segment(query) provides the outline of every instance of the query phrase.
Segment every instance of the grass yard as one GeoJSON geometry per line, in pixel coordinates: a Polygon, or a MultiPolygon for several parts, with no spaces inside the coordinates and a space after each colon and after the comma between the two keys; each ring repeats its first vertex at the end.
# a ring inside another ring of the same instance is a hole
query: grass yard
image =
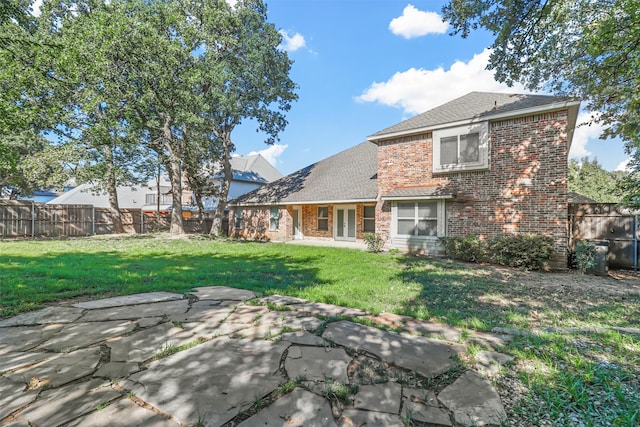
{"type": "Polygon", "coordinates": [[[71,299],[88,299],[158,290],[184,292],[198,286],[221,285],[250,289],[265,294],[277,293],[367,310],[373,314],[387,311],[445,323],[468,329],[490,330],[494,327],[513,327],[538,333],[515,338],[505,351],[518,359],[495,381],[512,421],[516,425],[617,425],[640,426],[640,336],[611,330],[600,333],[538,332],[548,327],[577,327],[640,328],[640,279],[632,274],[615,279],[579,275],[574,273],[535,273],[422,258],[367,253],[355,250],[307,246],[216,241],[202,237],[172,238],[164,236],[111,236],[57,241],[0,241],[0,318],[71,299]]]}

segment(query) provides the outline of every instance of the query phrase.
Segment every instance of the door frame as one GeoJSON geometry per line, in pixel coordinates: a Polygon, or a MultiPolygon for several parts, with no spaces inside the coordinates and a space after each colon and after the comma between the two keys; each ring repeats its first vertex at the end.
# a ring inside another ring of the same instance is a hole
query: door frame
{"type": "Polygon", "coordinates": [[[304,234],[302,228],[303,221],[302,220],[302,215],[303,215],[301,206],[292,206],[292,236],[294,240],[300,240],[304,239],[304,234]],[[296,230],[296,216],[298,225],[296,230]]]}
{"type": "Polygon", "coordinates": [[[333,236],[334,240],[345,241],[356,241],[357,237],[357,219],[358,213],[356,205],[334,205],[333,210],[334,215],[333,222],[333,236]],[[347,225],[347,235],[348,233],[348,211],[353,209],[355,214],[354,217],[354,236],[352,237],[346,235],[340,238],[337,233],[338,229],[338,211],[341,210],[345,212],[345,221],[347,225]]]}

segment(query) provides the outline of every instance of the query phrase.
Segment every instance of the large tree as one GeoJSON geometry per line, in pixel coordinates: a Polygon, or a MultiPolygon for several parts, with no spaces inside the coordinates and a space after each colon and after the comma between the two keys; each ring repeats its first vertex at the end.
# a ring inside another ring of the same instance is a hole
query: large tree
{"type": "Polygon", "coordinates": [[[586,107],[595,114],[592,119],[605,125],[604,137],[619,136],[626,142],[629,150],[636,150],[640,144],[640,36],[640,0],[451,0],[443,9],[444,18],[453,25],[453,33],[467,37],[473,29],[484,28],[495,35],[488,68],[496,70],[496,79],[509,84],[520,82],[530,89],[547,90],[555,93],[575,96],[586,101],[586,107]]]}
{"type": "Polygon", "coordinates": [[[618,185],[618,181],[625,176],[625,172],[610,172],[604,169],[596,159],[591,160],[586,156],[579,161],[575,160],[571,160],[568,165],[568,189],[587,197],[599,203],[617,203],[621,201],[620,197],[617,193],[616,189],[618,185]]]}

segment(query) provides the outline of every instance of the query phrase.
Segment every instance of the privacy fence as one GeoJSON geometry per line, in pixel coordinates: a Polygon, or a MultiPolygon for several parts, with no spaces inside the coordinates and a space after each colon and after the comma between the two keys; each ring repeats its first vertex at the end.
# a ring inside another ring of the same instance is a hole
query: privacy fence
{"type": "MultiPolygon", "coordinates": [[[[91,205],[55,205],[36,203],[25,201],[0,200],[0,238],[35,237],[62,237],[85,236],[103,234],[110,234],[114,232],[112,212],[106,208],[97,208],[91,205]]],[[[167,215],[145,214],[139,209],[120,209],[121,215],[125,231],[131,233],[145,233],[168,230],[171,218],[167,215]]],[[[208,233],[211,226],[211,219],[206,219],[201,223],[198,217],[184,218],[185,231],[189,233],[208,233]]]]}
{"type": "Polygon", "coordinates": [[[628,210],[613,204],[569,204],[570,239],[569,246],[573,247],[576,241],[580,239],[589,240],[608,240],[608,264],[610,268],[629,269],[636,269],[640,268],[638,255],[639,247],[638,221],[639,217],[638,212],[628,210]]]}

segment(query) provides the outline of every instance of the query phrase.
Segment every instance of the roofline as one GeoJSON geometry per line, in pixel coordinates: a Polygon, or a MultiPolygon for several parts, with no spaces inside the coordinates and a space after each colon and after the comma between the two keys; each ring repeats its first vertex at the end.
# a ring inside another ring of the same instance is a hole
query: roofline
{"type": "Polygon", "coordinates": [[[394,201],[415,200],[419,200],[442,199],[454,199],[455,195],[451,194],[449,195],[434,195],[412,196],[385,196],[381,197],[382,200],[387,201],[394,201]]]}
{"type": "Polygon", "coordinates": [[[557,111],[580,105],[580,100],[568,101],[556,102],[542,106],[532,107],[516,110],[480,117],[474,117],[469,119],[442,123],[426,127],[423,127],[377,135],[375,134],[368,136],[367,140],[373,143],[383,140],[431,131],[446,128],[459,126],[481,122],[513,117],[518,117],[530,115],[535,113],[557,111]]]}
{"type": "Polygon", "coordinates": [[[358,199],[336,200],[305,201],[279,202],[267,202],[239,203],[229,203],[228,206],[242,207],[243,206],[277,206],[300,205],[314,205],[337,204],[342,204],[365,203],[374,203],[378,201],[374,198],[370,199],[358,199]]]}

